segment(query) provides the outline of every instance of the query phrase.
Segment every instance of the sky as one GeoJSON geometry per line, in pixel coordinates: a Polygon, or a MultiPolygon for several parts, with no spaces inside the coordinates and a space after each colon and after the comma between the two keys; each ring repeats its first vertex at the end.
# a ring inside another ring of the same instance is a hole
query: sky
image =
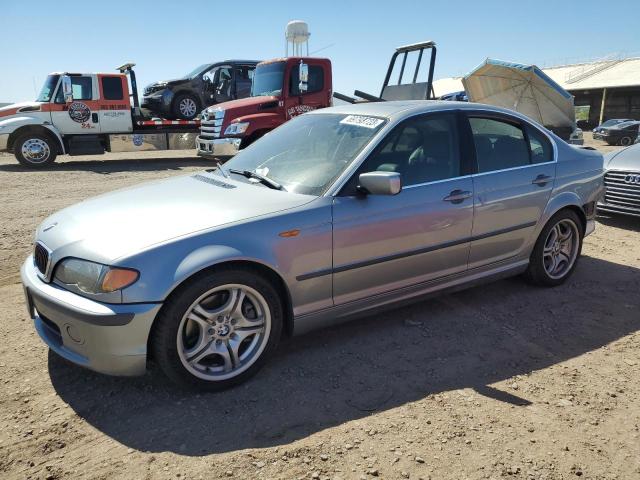
{"type": "Polygon", "coordinates": [[[403,1],[262,0],[222,1],[138,1],[134,0],[82,1],[0,0],[0,102],[34,100],[47,74],[52,71],[109,72],[127,61],[135,62],[139,89],[153,81],[181,77],[200,64],[234,58],[263,59],[284,56],[284,29],[289,20],[300,19],[310,24],[310,53],[331,58],[335,91],[351,95],[355,89],[378,94],[394,47],[426,40],[436,41],[438,52],[434,78],[464,75],[488,57],[517,62],[547,66],[599,58],[614,53],[640,56],[640,0],[596,1],[550,0],[403,1]]]}

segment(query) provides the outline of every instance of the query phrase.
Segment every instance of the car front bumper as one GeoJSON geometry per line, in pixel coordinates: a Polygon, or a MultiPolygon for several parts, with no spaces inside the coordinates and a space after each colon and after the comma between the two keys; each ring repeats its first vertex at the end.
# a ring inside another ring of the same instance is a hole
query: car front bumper
{"type": "Polygon", "coordinates": [[[594,140],[606,140],[606,138],[603,134],[594,132],[592,136],[594,140]]]}
{"type": "Polygon", "coordinates": [[[207,157],[226,156],[233,156],[240,150],[241,138],[203,139],[200,135],[196,139],[196,146],[198,155],[207,157]]]}
{"type": "Polygon", "coordinates": [[[53,284],[46,283],[39,278],[31,255],[21,267],[21,277],[25,293],[27,307],[37,332],[50,349],[73,363],[101,373],[126,376],[143,374],[146,370],[147,342],[151,326],[161,306],[157,303],[141,304],[109,304],[97,302],[78,295],[53,284]]]}

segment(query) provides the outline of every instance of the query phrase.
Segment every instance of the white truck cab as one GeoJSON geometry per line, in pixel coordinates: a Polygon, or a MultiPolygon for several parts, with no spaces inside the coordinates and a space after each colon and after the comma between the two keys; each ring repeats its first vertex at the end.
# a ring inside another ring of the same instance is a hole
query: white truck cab
{"type": "MultiPolygon", "coordinates": [[[[13,152],[18,161],[25,166],[36,168],[51,164],[59,154],[80,155],[101,154],[112,149],[114,135],[130,137],[131,150],[136,150],[144,141],[144,136],[173,133],[197,132],[199,121],[169,121],[144,119],[140,113],[132,64],[126,64],[119,68],[120,73],[53,73],[48,76],[36,101],[15,104],[0,108],[0,151],[13,152]],[[131,79],[133,95],[130,95],[128,75],[131,79]],[[130,103],[133,97],[133,109],[130,103]]],[[[160,144],[167,148],[168,142],[166,138],[160,144]]],[[[120,142],[118,151],[126,151],[120,142]]]]}

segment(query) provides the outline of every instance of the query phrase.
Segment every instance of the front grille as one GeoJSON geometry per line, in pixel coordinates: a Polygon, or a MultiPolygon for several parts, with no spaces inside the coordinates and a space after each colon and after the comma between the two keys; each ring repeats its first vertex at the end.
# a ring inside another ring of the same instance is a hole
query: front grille
{"type": "Polygon", "coordinates": [[[223,110],[219,110],[209,111],[205,110],[202,115],[201,126],[201,138],[209,140],[219,138],[222,133],[222,126],[224,121],[225,111],[223,110]]]}
{"type": "Polygon", "coordinates": [[[34,251],[34,262],[38,270],[44,275],[46,275],[49,262],[49,252],[46,247],[45,247],[40,243],[36,243],[34,251]]]}
{"type": "Polygon", "coordinates": [[[640,172],[616,171],[610,171],[605,174],[604,182],[605,184],[605,196],[604,200],[607,205],[616,206],[625,209],[640,210],[640,183],[635,179],[640,178],[640,172]]]}

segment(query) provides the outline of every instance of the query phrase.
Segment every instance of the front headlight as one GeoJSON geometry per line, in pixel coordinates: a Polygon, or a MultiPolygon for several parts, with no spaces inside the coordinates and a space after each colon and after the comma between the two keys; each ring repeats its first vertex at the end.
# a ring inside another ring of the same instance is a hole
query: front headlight
{"type": "Polygon", "coordinates": [[[93,262],[72,258],[67,258],[60,263],[56,268],[54,278],[63,284],[76,287],[83,292],[93,294],[108,293],[120,290],[132,284],[138,279],[139,275],[137,271],[130,269],[111,267],[93,262]]]}
{"type": "Polygon", "coordinates": [[[239,135],[244,134],[247,129],[249,125],[249,122],[238,122],[234,123],[231,123],[226,129],[224,133],[226,135],[239,135]]]}

